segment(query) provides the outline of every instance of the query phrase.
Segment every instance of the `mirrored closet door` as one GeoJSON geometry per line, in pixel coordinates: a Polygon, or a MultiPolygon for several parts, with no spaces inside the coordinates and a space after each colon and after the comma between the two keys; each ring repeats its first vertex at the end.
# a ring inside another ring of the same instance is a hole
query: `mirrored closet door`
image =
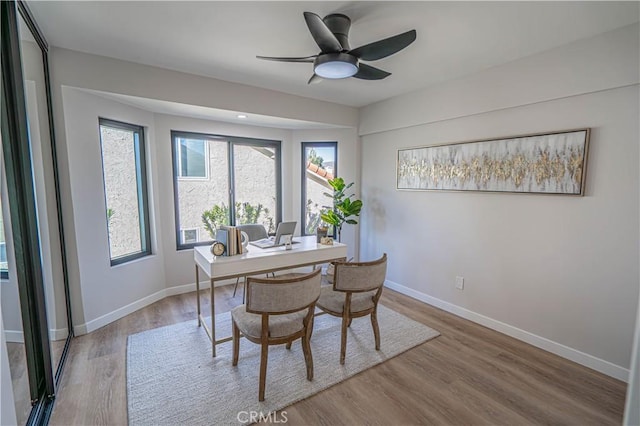
{"type": "Polygon", "coordinates": [[[26,106],[36,200],[36,208],[43,272],[43,280],[51,351],[52,369],[57,370],[69,331],[63,265],[63,252],[61,248],[57,193],[57,177],[55,173],[52,142],[53,135],[50,128],[47,79],[47,67],[43,60],[47,57],[47,44],[34,26],[28,24],[28,9],[19,6],[19,33],[26,106]]]}
{"type": "Polygon", "coordinates": [[[4,234],[0,248],[0,268],[5,267],[1,284],[2,322],[5,336],[18,424],[34,424],[47,418],[55,394],[56,384],[60,379],[72,335],[63,233],[59,204],[59,193],[54,136],[52,126],[51,104],[48,69],[48,45],[24,2],[2,2],[2,131],[3,147],[2,200],[3,220],[0,229],[4,234]]]}

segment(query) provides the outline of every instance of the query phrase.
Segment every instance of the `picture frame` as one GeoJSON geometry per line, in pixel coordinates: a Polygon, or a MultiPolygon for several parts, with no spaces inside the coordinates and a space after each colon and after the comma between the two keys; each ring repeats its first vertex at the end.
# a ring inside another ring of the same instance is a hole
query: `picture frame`
{"type": "Polygon", "coordinates": [[[415,191],[469,191],[568,195],[583,196],[584,194],[590,132],[590,128],[577,129],[461,142],[398,149],[396,161],[396,189],[415,191]]]}

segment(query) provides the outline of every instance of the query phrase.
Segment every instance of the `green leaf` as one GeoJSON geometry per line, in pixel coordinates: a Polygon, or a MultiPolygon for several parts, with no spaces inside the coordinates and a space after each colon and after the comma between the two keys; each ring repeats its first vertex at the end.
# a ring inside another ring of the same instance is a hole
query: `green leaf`
{"type": "Polygon", "coordinates": [[[333,206],[323,206],[320,216],[323,222],[333,226],[337,230],[339,235],[344,223],[351,224],[358,224],[356,219],[360,214],[363,204],[361,200],[351,200],[356,195],[352,193],[347,196],[346,193],[347,189],[352,187],[354,183],[345,184],[344,179],[339,177],[327,181],[333,190],[333,194],[325,192],[324,195],[333,199],[333,206]]]}

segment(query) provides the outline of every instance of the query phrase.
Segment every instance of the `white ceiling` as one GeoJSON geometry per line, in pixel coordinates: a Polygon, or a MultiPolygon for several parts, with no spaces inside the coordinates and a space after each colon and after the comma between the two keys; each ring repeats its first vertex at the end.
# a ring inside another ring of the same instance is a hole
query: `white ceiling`
{"type": "Polygon", "coordinates": [[[78,89],[108,99],[133,106],[144,110],[162,114],[175,115],[200,119],[227,122],[238,124],[294,130],[311,130],[340,128],[340,126],[323,123],[277,117],[255,114],[248,114],[241,111],[234,111],[186,104],[155,99],[144,98],[120,94],[92,90],[78,89]]]}
{"type": "Polygon", "coordinates": [[[50,44],[60,47],[237,82],[317,99],[358,107],[448,80],[464,76],[526,56],[639,21],[639,2],[360,2],[291,1],[283,2],[260,1],[194,2],[156,1],[133,2],[69,1],[28,1],[29,6],[50,44]],[[302,15],[304,11],[313,11],[321,16],[336,12],[347,14],[353,20],[350,36],[351,47],[356,47],[412,29],[417,29],[417,41],[396,55],[369,64],[393,73],[386,80],[366,81],[352,78],[307,85],[313,64],[258,61],[254,56],[304,56],[316,54],[319,50],[309,33],[302,15]]]}

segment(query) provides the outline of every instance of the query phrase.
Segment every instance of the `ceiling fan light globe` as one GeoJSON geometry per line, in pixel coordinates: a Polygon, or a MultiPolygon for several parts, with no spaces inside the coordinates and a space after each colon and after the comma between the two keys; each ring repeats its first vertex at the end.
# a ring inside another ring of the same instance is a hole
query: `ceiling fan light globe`
{"type": "Polygon", "coordinates": [[[358,72],[358,59],[351,55],[342,53],[337,53],[335,54],[325,54],[317,57],[314,63],[314,73],[321,77],[328,79],[339,79],[351,77],[358,72]]]}

